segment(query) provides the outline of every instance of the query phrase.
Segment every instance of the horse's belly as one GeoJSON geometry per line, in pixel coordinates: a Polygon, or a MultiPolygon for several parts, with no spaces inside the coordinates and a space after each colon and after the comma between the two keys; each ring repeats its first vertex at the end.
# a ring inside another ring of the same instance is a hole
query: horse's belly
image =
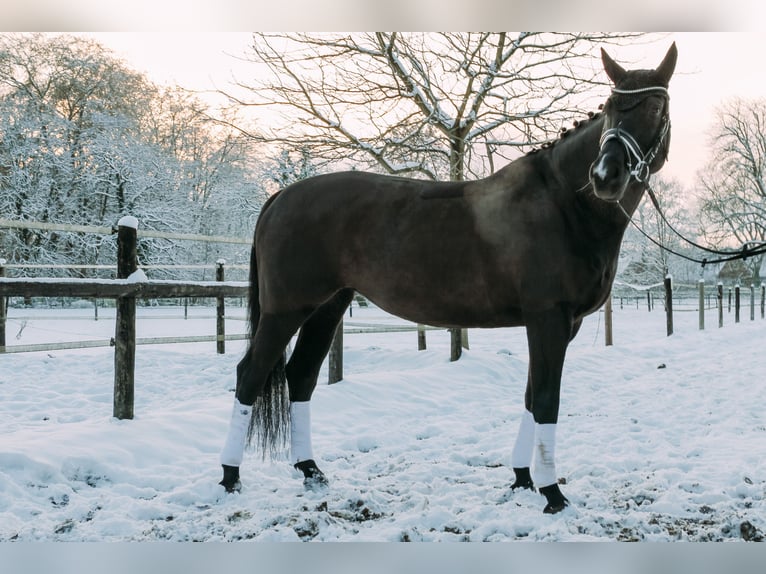
{"type": "Polygon", "coordinates": [[[420,294],[408,293],[406,288],[401,287],[397,294],[393,294],[384,289],[373,288],[369,289],[358,289],[361,294],[385,311],[406,320],[435,327],[456,328],[485,328],[519,326],[523,324],[520,309],[513,307],[498,308],[473,298],[462,298],[449,293],[449,286],[443,286],[439,289],[420,294]]]}

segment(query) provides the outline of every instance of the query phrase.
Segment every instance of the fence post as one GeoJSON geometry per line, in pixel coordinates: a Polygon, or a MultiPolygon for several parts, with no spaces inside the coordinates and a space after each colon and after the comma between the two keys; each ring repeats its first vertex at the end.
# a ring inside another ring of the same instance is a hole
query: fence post
{"type": "MultiPolygon", "coordinates": [[[[134,414],[134,385],[135,363],[136,319],[136,302],[135,297],[121,297],[116,299],[115,354],[114,368],[114,396],[113,417],[120,419],[132,419],[134,414]]],[[[120,219],[118,223],[117,250],[117,279],[125,279],[137,270],[137,233],[138,221],[135,217],[127,216],[120,219]]]]}
{"type": "MultiPolygon", "coordinates": [[[[225,301],[223,296],[217,298],[216,319],[216,346],[218,354],[225,354],[225,301]]],[[[216,263],[216,281],[220,282],[224,282],[224,271],[225,259],[219,259],[216,263]]]]}
{"type": "MultiPolygon", "coordinates": [[[[6,333],[7,311],[6,296],[0,296],[0,353],[4,353],[6,344],[6,333]]],[[[0,277],[5,277],[6,273],[6,268],[5,265],[7,260],[0,258],[0,277]]]]}
{"type": "Polygon", "coordinates": [[[699,293],[699,330],[705,330],[705,284],[704,279],[700,279],[698,283],[699,293]]]}
{"type": "Polygon", "coordinates": [[[647,290],[647,304],[648,310],[650,313],[652,309],[651,292],[650,290],[647,290]]]}
{"type": "Polygon", "coordinates": [[[761,287],[761,304],[760,302],[761,318],[763,319],[765,318],[766,304],[766,286],[762,282],[761,287]]]}
{"type": "Polygon", "coordinates": [[[750,289],[750,320],[754,322],[755,316],[755,288],[754,284],[751,284],[750,289]]]}
{"type": "Polygon", "coordinates": [[[717,296],[718,318],[719,328],[723,328],[723,284],[719,282],[717,285],[717,296]]]}
{"type": "Polygon", "coordinates": [[[417,329],[418,351],[422,351],[427,349],[426,338],[426,333],[425,326],[421,324],[417,324],[417,329]]]}
{"type": "Polygon", "coordinates": [[[665,292],[666,318],[667,332],[667,336],[673,335],[673,314],[672,291],[672,277],[668,274],[664,280],[665,292]]]}
{"type": "Polygon", "coordinates": [[[606,301],[605,306],[605,346],[613,346],[613,321],[612,298],[611,291],[606,301]]]}
{"type": "Polygon", "coordinates": [[[735,323],[740,323],[740,308],[741,300],[740,285],[737,284],[735,287],[735,323]]]}
{"type": "Polygon", "coordinates": [[[451,343],[450,348],[450,361],[454,362],[455,361],[459,360],[462,354],[462,345],[461,328],[450,328],[449,330],[451,343]]]}
{"type": "Polygon", "coordinates": [[[731,313],[732,301],[732,289],[730,286],[728,289],[728,305],[727,312],[730,313],[731,313]]]}
{"type": "Polygon", "coordinates": [[[336,329],[329,353],[328,378],[328,384],[333,384],[343,380],[343,319],[342,317],[336,329]]]}

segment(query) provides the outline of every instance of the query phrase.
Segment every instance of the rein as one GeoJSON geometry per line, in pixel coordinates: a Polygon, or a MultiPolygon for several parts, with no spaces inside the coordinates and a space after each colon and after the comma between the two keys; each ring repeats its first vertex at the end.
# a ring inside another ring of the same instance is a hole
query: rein
{"type": "Polygon", "coordinates": [[[662,210],[655,193],[648,181],[643,181],[645,187],[655,209],[666,226],[683,241],[697,249],[718,256],[714,259],[704,258],[700,259],[680,253],[664,245],[652,237],[640,227],[635,222],[619,202],[618,206],[625,216],[642,235],[662,250],[692,262],[700,264],[703,268],[708,264],[717,264],[740,259],[745,260],[749,257],[766,254],[766,242],[745,242],[740,249],[719,250],[703,246],[689,239],[676,229],[669,221],[662,210]]]}

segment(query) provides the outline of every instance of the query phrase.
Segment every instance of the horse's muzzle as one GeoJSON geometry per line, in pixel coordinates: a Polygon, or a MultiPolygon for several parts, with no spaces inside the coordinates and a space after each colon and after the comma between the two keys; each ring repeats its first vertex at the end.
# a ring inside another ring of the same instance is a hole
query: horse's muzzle
{"type": "Polygon", "coordinates": [[[612,202],[616,202],[620,200],[624,194],[630,178],[630,174],[625,167],[622,158],[616,156],[620,154],[602,153],[591,166],[590,171],[590,179],[595,196],[603,201],[612,202]]]}

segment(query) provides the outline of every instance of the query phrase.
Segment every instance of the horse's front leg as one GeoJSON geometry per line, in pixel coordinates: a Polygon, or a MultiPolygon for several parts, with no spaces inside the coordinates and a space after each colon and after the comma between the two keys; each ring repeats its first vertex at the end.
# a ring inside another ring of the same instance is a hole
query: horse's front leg
{"type": "Polygon", "coordinates": [[[516,475],[515,487],[521,486],[531,488],[534,483],[546,498],[545,513],[556,513],[564,509],[568,504],[558,485],[555,463],[556,429],[559,408],[561,377],[567,346],[573,335],[573,318],[564,308],[556,308],[542,312],[525,314],[530,361],[528,382],[525,400],[526,409],[513,455],[513,464],[516,475]],[[532,474],[528,472],[532,462],[532,474]]]}

